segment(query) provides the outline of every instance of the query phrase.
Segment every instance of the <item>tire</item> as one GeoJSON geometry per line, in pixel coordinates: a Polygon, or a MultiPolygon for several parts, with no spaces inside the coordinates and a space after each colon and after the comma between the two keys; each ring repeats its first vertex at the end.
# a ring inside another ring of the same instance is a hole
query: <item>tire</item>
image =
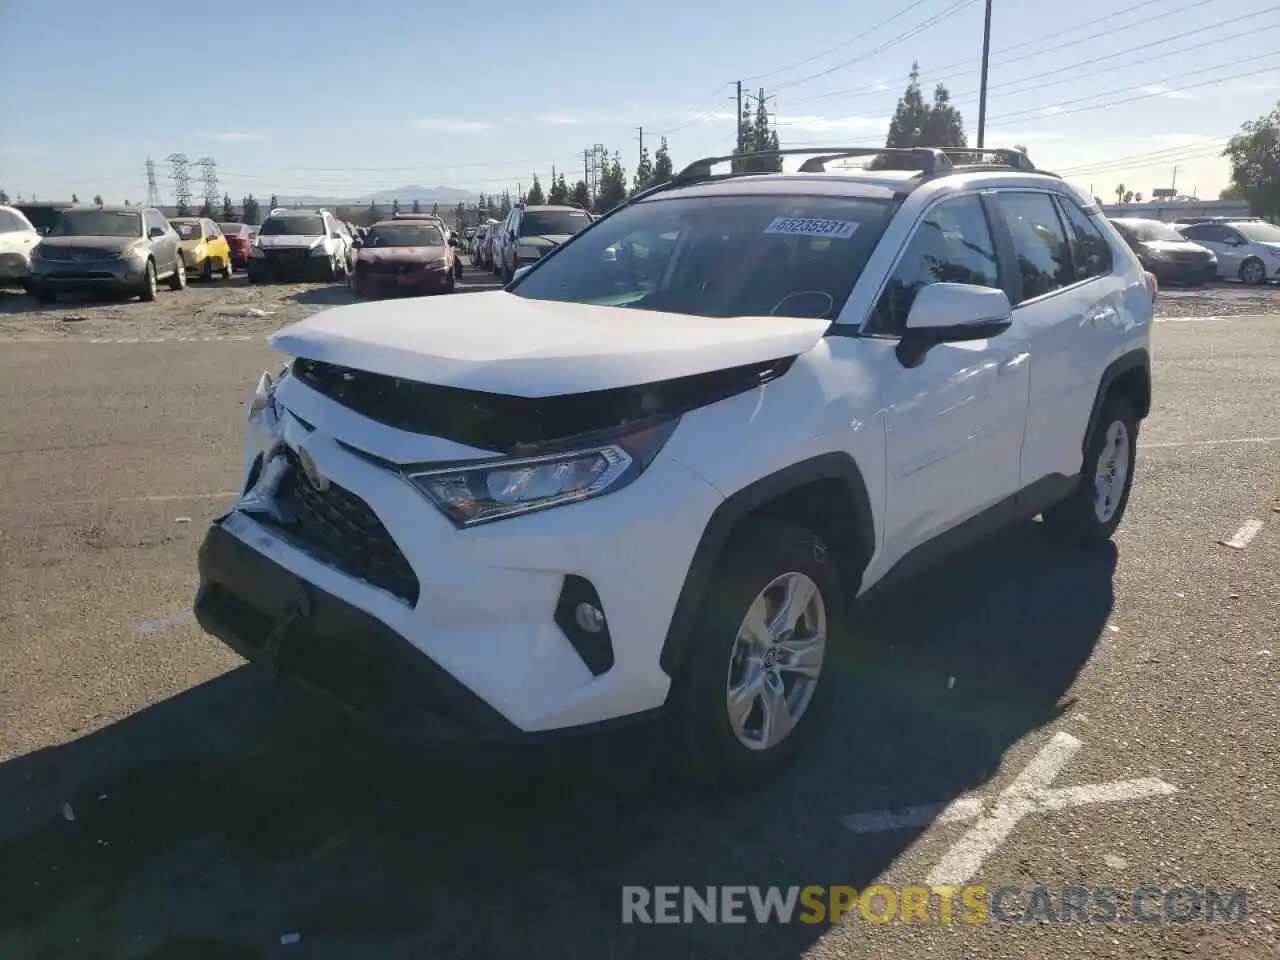
{"type": "Polygon", "coordinates": [[[457,283],[457,278],[456,274],[451,272],[444,290],[445,293],[451,293],[455,292],[457,283]]]}
{"type": "Polygon", "coordinates": [[[335,282],[339,277],[338,266],[336,257],[330,257],[328,262],[324,269],[322,276],[325,282],[335,282]]]}
{"type": "Polygon", "coordinates": [[[143,302],[151,302],[155,300],[157,295],[157,284],[156,269],[154,261],[148,260],[146,266],[141,288],[138,293],[139,299],[143,302]]]}
{"type": "Polygon", "coordinates": [[[199,280],[203,283],[207,283],[212,281],[214,273],[213,265],[213,261],[211,257],[206,257],[203,263],[199,277],[199,280]]]}
{"type": "MultiPolygon", "coordinates": [[[[168,282],[170,290],[177,292],[185,289],[187,285],[187,276],[185,262],[180,256],[175,265],[175,270],[168,282]]],[[[154,262],[151,267],[154,271],[154,262]]]]}
{"type": "Polygon", "coordinates": [[[43,284],[39,284],[34,287],[34,295],[38,302],[48,304],[52,304],[58,302],[59,292],[55,289],[43,284]]]}
{"type": "Polygon", "coordinates": [[[745,786],[769,778],[788,764],[818,728],[831,683],[823,682],[822,669],[838,642],[845,625],[839,571],[821,540],[805,528],[777,521],[747,522],[724,548],[720,565],[712,578],[690,647],[672,693],[677,771],[695,782],[712,786],[745,786]],[[761,603],[759,622],[780,622],[777,603],[788,583],[815,591],[793,634],[783,634],[782,644],[755,648],[741,638],[752,611],[761,603]],[[785,650],[800,648],[796,636],[818,633],[823,637],[806,646],[815,672],[811,680],[785,666],[785,650]],[[758,687],[758,692],[738,700],[746,706],[735,721],[730,714],[731,691],[747,684],[758,687]],[[787,729],[770,745],[766,716],[785,716],[787,729]],[[786,712],[777,715],[764,709],[767,701],[786,712]]]}
{"type": "Polygon", "coordinates": [[[1242,282],[1249,285],[1261,285],[1266,283],[1266,267],[1259,258],[1249,258],[1242,263],[1239,273],[1239,277],[1242,282]]]}
{"type": "Polygon", "coordinates": [[[1056,539],[1071,546],[1089,546],[1103,543],[1111,538],[1123,519],[1132,487],[1135,466],[1139,425],[1130,403],[1122,397],[1110,397],[1106,402],[1085,455],[1079,485],[1072,495],[1044,512],[1044,527],[1056,539]],[[1121,486],[1116,489],[1117,477],[1121,486]],[[1123,442],[1123,450],[1116,445],[1123,442]],[[1125,473],[1119,478],[1121,468],[1125,473]]]}

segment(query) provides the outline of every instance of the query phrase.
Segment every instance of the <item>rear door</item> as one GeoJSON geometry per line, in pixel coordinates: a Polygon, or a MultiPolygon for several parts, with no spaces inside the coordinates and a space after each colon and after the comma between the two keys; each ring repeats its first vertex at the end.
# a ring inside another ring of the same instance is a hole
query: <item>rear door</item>
{"type": "Polygon", "coordinates": [[[1239,255],[1237,247],[1229,243],[1226,229],[1222,225],[1213,223],[1194,224],[1179,231],[1187,238],[1202,245],[1213,251],[1217,258],[1218,266],[1218,275],[1222,277],[1237,277],[1243,258],[1239,255]]]}

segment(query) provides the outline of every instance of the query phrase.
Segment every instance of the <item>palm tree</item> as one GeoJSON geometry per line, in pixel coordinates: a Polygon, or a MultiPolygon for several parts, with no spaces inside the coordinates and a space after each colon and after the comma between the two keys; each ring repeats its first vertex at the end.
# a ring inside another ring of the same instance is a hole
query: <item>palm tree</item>
{"type": "Polygon", "coordinates": [[[1118,203],[1123,205],[1126,192],[1124,185],[1121,184],[1116,187],[1115,191],[1118,203]]]}

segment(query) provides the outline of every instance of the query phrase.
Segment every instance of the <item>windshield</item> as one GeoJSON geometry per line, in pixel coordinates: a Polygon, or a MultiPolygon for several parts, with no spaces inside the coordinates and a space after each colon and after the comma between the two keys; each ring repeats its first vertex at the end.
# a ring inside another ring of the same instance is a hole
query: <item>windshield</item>
{"type": "Polygon", "coordinates": [[[1270,243],[1280,243],[1280,227],[1264,222],[1253,222],[1232,224],[1233,228],[1250,240],[1255,242],[1270,243]]]}
{"type": "Polygon", "coordinates": [[[323,236],[325,232],[323,218],[319,216],[299,215],[295,216],[277,216],[269,217],[261,226],[259,232],[260,236],[323,236]]]}
{"type": "Polygon", "coordinates": [[[367,246],[380,248],[391,247],[415,247],[442,246],[446,243],[438,228],[428,224],[406,224],[378,226],[373,229],[368,237],[367,246]]]}
{"type": "Polygon", "coordinates": [[[47,231],[56,222],[60,212],[59,207],[43,206],[25,206],[20,204],[15,208],[21,211],[38,231],[47,231]]]}
{"type": "Polygon", "coordinates": [[[236,223],[220,223],[219,226],[225,236],[240,235],[246,229],[244,224],[236,223]]]}
{"type": "Polygon", "coordinates": [[[1122,232],[1126,232],[1139,241],[1161,241],[1186,242],[1185,238],[1171,225],[1160,221],[1148,220],[1130,220],[1117,223],[1122,232]]]}
{"type": "Polygon", "coordinates": [[[520,235],[526,237],[544,235],[573,235],[578,233],[591,223],[591,219],[585,212],[568,210],[554,210],[546,211],[526,210],[520,219],[520,235]]]}
{"type": "Polygon", "coordinates": [[[139,237],[142,233],[140,213],[99,210],[75,210],[63,211],[49,232],[49,236],[139,237]]]}
{"type": "Polygon", "coordinates": [[[534,268],[511,289],[515,295],[535,299],[596,304],[710,317],[773,315],[832,319],[837,315],[880,238],[894,207],[890,201],[859,198],[786,195],[704,196],[646,201],[623,208],[534,268]]]}
{"type": "Polygon", "coordinates": [[[181,240],[187,241],[201,238],[201,230],[199,222],[189,221],[170,220],[170,224],[179,236],[181,240]]]}

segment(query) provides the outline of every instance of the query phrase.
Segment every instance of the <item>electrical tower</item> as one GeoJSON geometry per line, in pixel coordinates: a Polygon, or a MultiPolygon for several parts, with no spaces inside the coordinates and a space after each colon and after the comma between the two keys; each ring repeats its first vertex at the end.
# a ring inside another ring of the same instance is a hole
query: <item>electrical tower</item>
{"type": "Polygon", "coordinates": [[[203,187],[205,204],[212,210],[219,203],[218,186],[218,179],[216,169],[216,161],[208,156],[196,161],[196,165],[201,168],[201,176],[203,187]]]}
{"type": "Polygon", "coordinates": [[[191,197],[189,162],[187,156],[182,153],[175,153],[166,157],[166,161],[171,164],[171,172],[168,178],[174,182],[173,192],[175,204],[180,215],[189,212],[191,197]]]}
{"type": "Polygon", "coordinates": [[[150,207],[159,207],[161,203],[160,195],[157,184],[155,165],[153,160],[149,156],[145,164],[147,184],[146,205],[150,207]]]}

